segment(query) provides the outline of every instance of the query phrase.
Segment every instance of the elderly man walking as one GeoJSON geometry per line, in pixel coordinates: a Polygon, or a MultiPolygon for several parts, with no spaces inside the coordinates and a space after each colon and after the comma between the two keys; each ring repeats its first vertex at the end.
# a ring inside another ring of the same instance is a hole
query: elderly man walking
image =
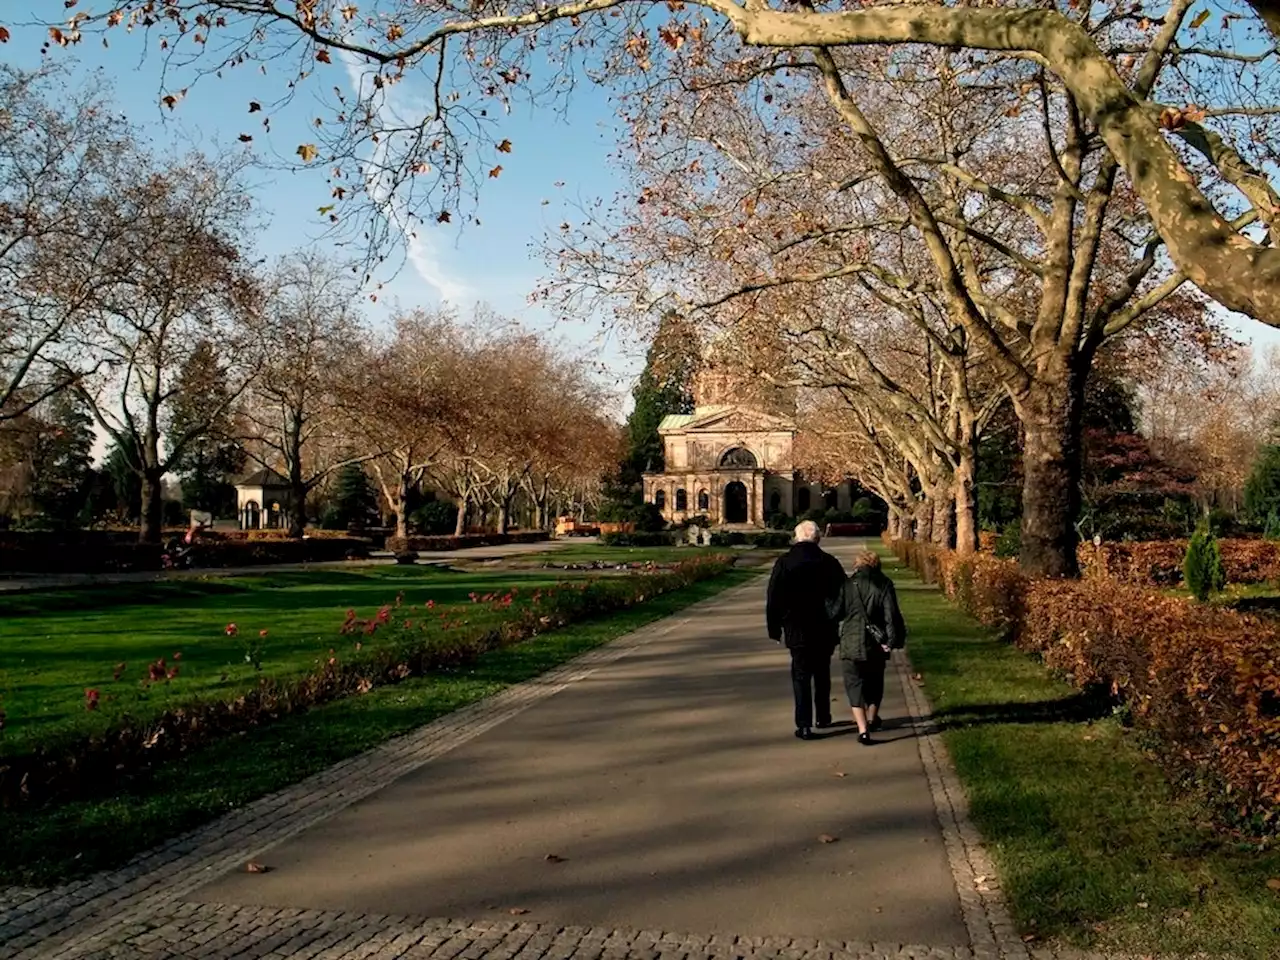
{"type": "Polygon", "coordinates": [[[838,622],[829,617],[829,608],[840,594],[845,578],[840,562],[819,547],[820,530],[814,521],[804,521],[795,528],[795,543],[774,565],[767,592],[766,611],[768,635],[773,641],[784,642],[791,654],[791,672],[795,705],[795,736],[805,740],[812,739],[813,726],[821,728],[831,726],[830,671],[832,654],[838,643],[838,622]]]}

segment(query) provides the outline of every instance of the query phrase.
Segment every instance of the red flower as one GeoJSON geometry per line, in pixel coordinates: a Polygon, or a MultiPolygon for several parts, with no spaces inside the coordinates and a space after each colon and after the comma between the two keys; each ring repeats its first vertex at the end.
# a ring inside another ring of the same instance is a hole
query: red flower
{"type": "Polygon", "coordinates": [[[268,635],[268,629],[263,629],[259,631],[259,637],[265,639],[268,635]]]}
{"type": "Polygon", "coordinates": [[[175,665],[168,670],[167,675],[167,679],[173,679],[177,677],[179,673],[179,665],[175,665]]]}
{"type": "Polygon", "coordinates": [[[227,625],[225,629],[226,636],[233,637],[238,634],[238,627],[236,623],[232,622],[227,625]]]}
{"type": "Polygon", "coordinates": [[[172,660],[176,661],[180,661],[182,657],[181,651],[173,653],[172,660]]]}
{"type": "Polygon", "coordinates": [[[433,609],[435,605],[434,600],[428,600],[425,605],[427,609],[433,609]]]}
{"type": "Polygon", "coordinates": [[[85,689],[85,706],[86,710],[92,711],[97,709],[99,704],[99,690],[92,688],[85,689]]]}

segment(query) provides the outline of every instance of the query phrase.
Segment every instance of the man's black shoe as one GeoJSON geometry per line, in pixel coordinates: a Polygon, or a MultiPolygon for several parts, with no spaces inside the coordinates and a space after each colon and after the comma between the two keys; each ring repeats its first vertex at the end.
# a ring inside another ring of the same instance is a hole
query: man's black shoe
{"type": "Polygon", "coordinates": [[[875,741],[871,740],[870,732],[858,734],[858,742],[862,745],[866,746],[869,745],[873,745],[875,741]]]}
{"type": "Polygon", "coordinates": [[[811,729],[806,727],[796,729],[795,734],[796,737],[803,740],[809,740],[813,739],[813,735],[811,729]]]}
{"type": "Polygon", "coordinates": [[[883,725],[883,721],[881,717],[877,716],[869,725],[869,732],[876,732],[882,729],[883,725]]]}
{"type": "Polygon", "coordinates": [[[822,721],[818,721],[815,725],[817,729],[826,729],[832,727],[834,721],[830,720],[826,720],[822,721]]]}

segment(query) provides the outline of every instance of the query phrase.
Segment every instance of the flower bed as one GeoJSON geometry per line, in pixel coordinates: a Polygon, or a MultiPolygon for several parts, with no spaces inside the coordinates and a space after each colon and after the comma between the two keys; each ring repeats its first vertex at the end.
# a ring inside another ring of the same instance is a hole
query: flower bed
{"type": "Polygon", "coordinates": [[[1166,767],[1212,785],[1213,799],[1224,801],[1238,816],[1254,816],[1274,826],[1280,801],[1280,631],[1274,623],[1097,575],[1080,581],[1030,580],[1020,574],[1015,561],[980,555],[966,558],[925,545],[899,541],[892,544],[895,553],[923,575],[927,572],[964,611],[994,628],[1081,688],[1102,687],[1128,708],[1136,726],[1150,734],[1166,767]]]}
{"type": "MultiPolygon", "coordinates": [[[[116,778],[136,773],[201,745],[341,697],[357,695],[379,686],[466,663],[488,650],[515,643],[568,624],[627,608],[663,594],[722,574],[733,565],[733,557],[707,553],[658,572],[562,584],[525,595],[517,591],[471,596],[471,604],[438,609],[433,603],[406,608],[400,599],[363,618],[352,609],[335,629],[333,645],[306,674],[285,678],[261,676],[256,684],[222,697],[182,697],[170,691],[165,708],[144,720],[125,714],[110,718],[102,732],[87,736],[70,733],[41,744],[34,752],[0,757],[0,801],[7,805],[82,795],[107,788],[116,778]]],[[[144,684],[167,685],[179,679],[180,661],[152,663],[144,684]]],[[[85,710],[97,713],[109,709],[102,689],[85,690],[85,710]]],[[[255,645],[249,642],[245,658],[253,662],[255,645]]]]}
{"type": "Polygon", "coordinates": [[[386,550],[396,554],[415,552],[440,552],[472,547],[505,545],[519,543],[533,543],[547,541],[552,536],[546,531],[521,531],[505,534],[492,533],[470,534],[460,536],[438,535],[426,536],[388,537],[386,541],[386,550]]]}

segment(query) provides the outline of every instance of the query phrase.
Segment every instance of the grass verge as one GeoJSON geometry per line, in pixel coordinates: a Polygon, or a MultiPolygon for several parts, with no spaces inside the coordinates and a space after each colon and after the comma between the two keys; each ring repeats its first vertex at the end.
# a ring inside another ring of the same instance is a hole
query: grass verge
{"type": "Polygon", "coordinates": [[[944,728],[943,737],[970,800],[971,814],[997,865],[1002,888],[1021,931],[1042,940],[1064,942],[1079,948],[1147,954],[1204,954],[1244,960],[1271,960],[1280,954],[1280,892],[1267,884],[1280,876],[1280,851],[1273,842],[1233,835],[1211,822],[1207,811],[1177,790],[1141,750],[1138,737],[1098,703],[1052,676],[1040,663],[997,641],[906,570],[894,568],[910,638],[911,660],[944,728]]]}
{"type": "Polygon", "coordinates": [[[554,667],[655,620],[751,579],[757,573],[734,569],[720,577],[687,587],[618,613],[539,636],[528,642],[487,653],[468,667],[373,690],[364,696],[347,698],[212,745],[126,783],[109,796],[38,808],[0,811],[0,883],[43,885],[120,865],[134,855],[239,806],[294,783],[337,762],[554,667]]]}

